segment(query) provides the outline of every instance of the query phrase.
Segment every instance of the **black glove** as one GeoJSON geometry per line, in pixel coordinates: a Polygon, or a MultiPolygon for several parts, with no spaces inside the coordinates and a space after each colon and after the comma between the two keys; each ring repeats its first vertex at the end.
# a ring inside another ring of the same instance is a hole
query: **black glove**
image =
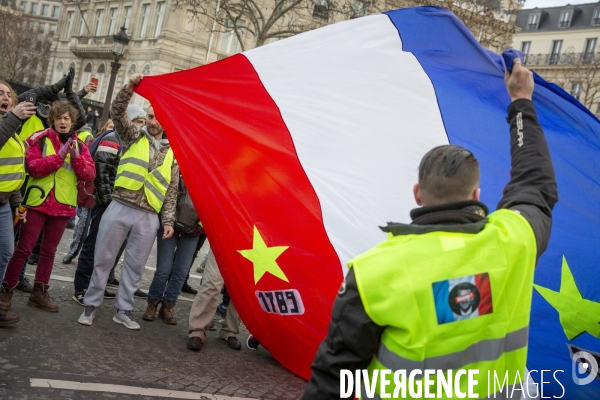
{"type": "Polygon", "coordinates": [[[66,77],[67,78],[64,86],[64,90],[65,94],[69,93],[73,93],[72,85],[74,80],[75,72],[74,68],[70,67],[66,77]]]}
{"type": "Polygon", "coordinates": [[[65,74],[59,81],[52,85],[54,93],[57,94],[61,91],[62,91],[65,86],[67,82],[68,76],[68,74],[65,74]]]}

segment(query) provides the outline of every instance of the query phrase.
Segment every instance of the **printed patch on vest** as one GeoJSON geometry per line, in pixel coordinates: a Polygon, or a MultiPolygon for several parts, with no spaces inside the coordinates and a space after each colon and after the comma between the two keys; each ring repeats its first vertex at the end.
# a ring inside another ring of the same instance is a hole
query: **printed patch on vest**
{"type": "Polygon", "coordinates": [[[492,313],[493,309],[491,288],[488,273],[474,275],[437,282],[432,284],[438,324],[443,324],[473,318],[492,313]]]}

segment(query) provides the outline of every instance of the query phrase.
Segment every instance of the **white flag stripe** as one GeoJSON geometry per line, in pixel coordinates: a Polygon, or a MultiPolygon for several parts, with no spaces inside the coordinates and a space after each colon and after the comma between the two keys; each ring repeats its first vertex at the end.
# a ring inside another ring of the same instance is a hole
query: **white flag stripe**
{"type": "Polygon", "coordinates": [[[325,228],[346,273],[346,265],[349,260],[384,240],[387,236],[377,228],[389,221],[408,222],[410,209],[416,207],[411,189],[417,181],[417,169],[421,158],[431,147],[448,143],[432,83],[412,53],[403,52],[399,33],[386,15],[375,15],[326,27],[291,38],[280,44],[276,42],[244,53],[253,65],[266,89],[279,107],[285,123],[290,131],[301,163],[320,201],[325,228]],[[381,76],[388,77],[385,87],[381,87],[381,76]],[[353,24],[348,30],[346,24],[353,24]]]}

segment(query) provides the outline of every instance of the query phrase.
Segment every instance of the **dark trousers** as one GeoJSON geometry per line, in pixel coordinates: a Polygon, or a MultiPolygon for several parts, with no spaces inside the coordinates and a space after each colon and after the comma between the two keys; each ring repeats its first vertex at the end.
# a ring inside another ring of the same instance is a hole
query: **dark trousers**
{"type": "MultiPolygon", "coordinates": [[[[91,212],[91,220],[88,234],[84,241],[83,246],[79,255],[77,267],[74,280],[74,286],[75,292],[81,292],[87,290],[94,270],[94,256],[97,237],[101,219],[108,206],[109,205],[101,205],[96,202],[91,212]]],[[[125,243],[121,248],[116,258],[111,274],[111,276],[122,254],[125,247],[125,243]]]]}
{"type": "Polygon", "coordinates": [[[27,213],[27,223],[22,224],[18,243],[11,259],[7,266],[4,281],[8,283],[10,287],[15,287],[18,282],[20,274],[27,259],[32,252],[37,242],[40,235],[43,230],[40,254],[40,259],[37,266],[35,280],[43,283],[48,284],[53,266],[56,250],[68,222],[69,217],[54,217],[30,208],[27,213]]]}

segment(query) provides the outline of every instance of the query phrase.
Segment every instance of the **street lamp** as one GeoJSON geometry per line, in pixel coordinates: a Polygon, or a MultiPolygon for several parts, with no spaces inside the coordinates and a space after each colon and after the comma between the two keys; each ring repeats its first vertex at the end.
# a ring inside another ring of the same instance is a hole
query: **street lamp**
{"type": "Polygon", "coordinates": [[[113,47],[112,52],[115,56],[115,60],[111,62],[111,74],[109,82],[107,94],[105,100],[100,126],[101,126],[107,121],[113,92],[118,71],[121,66],[119,62],[119,58],[123,57],[126,47],[130,40],[127,36],[125,27],[124,25],[116,35],[113,35],[113,47]]]}

